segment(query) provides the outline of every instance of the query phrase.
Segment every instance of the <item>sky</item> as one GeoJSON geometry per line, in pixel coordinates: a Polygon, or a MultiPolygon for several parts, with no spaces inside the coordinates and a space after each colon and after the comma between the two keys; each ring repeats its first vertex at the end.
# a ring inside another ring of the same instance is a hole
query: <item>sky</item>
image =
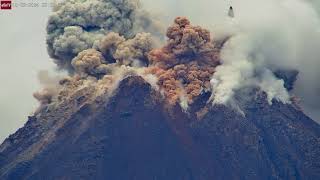
{"type": "MultiPolygon", "coordinates": [[[[9,135],[13,133],[27,121],[27,116],[31,115],[38,105],[37,101],[33,98],[32,94],[41,88],[37,76],[40,70],[48,70],[54,74],[55,65],[47,53],[45,40],[46,38],[46,23],[52,7],[48,5],[43,7],[15,7],[11,10],[0,10],[0,51],[1,55],[0,60],[0,80],[1,84],[0,89],[0,143],[9,135]]],[[[159,1],[149,0],[142,0],[142,2],[147,9],[152,9],[152,13],[164,20],[166,26],[170,23],[175,16],[182,15],[190,17],[191,21],[210,29],[218,26],[224,19],[227,10],[232,1],[216,0],[163,0],[159,1]],[[208,19],[210,19],[213,23],[208,23],[208,19]]],[[[40,6],[45,5],[41,3],[50,3],[50,0],[15,0],[14,2],[19,5],[23,3],[40,2],[40,6]]],[[[316,0],[311,0],[315,5],[315,7],[320,7],[320,3],[316,0]]],[[[253,8],[254,13],[259,13],[259,10],[253,8]]],[[[317,108],[312,114],[319,114],[317,108]]],[[[251,0],[243,0],[248,2],[251,0]]],[[[320,8],[316,9],[320,12],[320,8]]],[[[244,7],[243,10],[248,10],[244,7]]]]}
{"type": "MultiPolygon", "coordinates": [[[[1,84],[0,89],[0,142],[4,140],[8,135],[13,133],[25,123],[27,119],[27,116],[31,115],[38,105],[32,94],[41,87],[38,82],[37,73],[41,70],[45,70],[54,69],[54,65],[47,54],[45,41],[46,33],[45,31],[47,19],[50,12],[50,6],[34,8],[18,7],[11,10],[0,10],[0,20],[1,24],[0,29],[0,50],[1,54],[0,61],[0,80],[1,84]]],[[[19,1],[22,2],[32,2],[30,1],[19,1]]],[[[47,2],[44,0],[40,1],[43,2],[47,2]]],[[[20,2],[17,0],[16,3],[20,2]]]]}

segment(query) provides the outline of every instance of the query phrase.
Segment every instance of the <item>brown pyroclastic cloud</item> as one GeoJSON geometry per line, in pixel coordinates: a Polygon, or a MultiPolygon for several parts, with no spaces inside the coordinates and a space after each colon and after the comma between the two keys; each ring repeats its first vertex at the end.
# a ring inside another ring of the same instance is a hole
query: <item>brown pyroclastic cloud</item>
{"type": "Polygon", "coordinates": [[[159,49],[155,49],[150,52],[148,57],[151,65],[149,69],[149,72],[156,75],[159,79],[158,83],[170,103],[173,104],[177,103],[183,92],[188,97],[188,103],[192,103],[195,97],[199,96],[201,93],[210,89],[210,79],[215,71],[215,67],[220,64],[220,58],[219,60],[221,46],[215,47],[208,30],[200,27],[191,25],[189,20],[184,17],[177,17],[175,20],[173,25],[168,28],[167,33],[168,40],[166,45],[159,49]]]}

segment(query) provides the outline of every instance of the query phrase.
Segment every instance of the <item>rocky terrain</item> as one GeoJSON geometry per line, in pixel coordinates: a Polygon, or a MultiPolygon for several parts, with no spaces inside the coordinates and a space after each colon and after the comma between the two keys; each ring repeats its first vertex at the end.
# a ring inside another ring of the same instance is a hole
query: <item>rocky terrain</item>
{"type": "Polygon", "coordinates": [[[153,180],[197,180],[230,179],[320,179],[320,126],[314,122],[295,106],[290,104],[286,105],[276,101],[270,106],[266,99],[266,95],[259,91],[252,91],[251,96],[255,100],[243,102],[245,116],[226,106],[213,106],[206,104],[210,94],[201,94],[186,113],[179,105],[173,107],[164,102],[161,94],[153,89],[148,83],[138,76],[130,76],[122,80],[114,95],[107,100],[101,96],[92,99],[85,95],[65,102],[68,106],[61,105],[57,108],[42,110],[38,116],[30,117],[25,126],[9,137],[0,147],[0,179],[19,180],[64,179],[153,180]]]}

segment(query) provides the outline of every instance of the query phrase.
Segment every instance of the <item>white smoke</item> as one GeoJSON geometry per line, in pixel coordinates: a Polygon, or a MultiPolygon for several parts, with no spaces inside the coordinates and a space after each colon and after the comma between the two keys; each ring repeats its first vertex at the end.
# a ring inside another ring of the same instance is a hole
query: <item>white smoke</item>
{"type": "MultiPolygon", "coordinates": [[[[231,68],[229,72],[223,72],[222,76],[229,76],[232,74],[241,75],[238,78],[239,82],[233,85],[231,89],[238,89],[244,86],[248,83],[248,78],[254,79],[255,83],[267,93],[269,101],[273,98],[286,103],[289,98],[288,94],[284,90],[282,80],[277,80],[270,71],[281,70],[295,69],[299,71],[299,75],[293,91],[300,96],[305,109],[314,108],[320,109],[320,94],[319,92],[320,84],[317,78],[320,77],[320,71],[316,68],[320,66],[320,53],[318,50],[320,43],[320,19],[313,6],[305,1],[299,0],[272,0],[267,2],[260,0],[246,0],[234,4],[236,11],[236,32],[224,50],[223,57],[224,64],[218,69],[227,70],[223,66],[238,66],[245,58],[248,66],[244,67],[243,66],[231,68]],[[228,57],[234,53],[239,53],[234,57],[228,57]]],[[[228,85],[229,82],[220,82],[220,86],[228,85]]],[[[213,78],[224,78],[217,73],[213,78]]],[[[315,116],[314,119],[320,119],[320,117],[315,116]]]]}
{"type": "Polygon", "coordinates": [[[284,86],[284,81],[277,79],[269,68],[265,59],[265,54],[260,54],[260,50],[256,51],[256,42],[252,35],[245,32],[237,32],[231,36],[233,37],[225,44],[221,57],[223,61],[222,65],[217,67],[216,72],[211,80],[212,90],[213,91],[212,98],[214,104],[225,104],[233,101],[234,95],[240,89],[248,87],[260,87],[267,95],[269,104],[272,104],[272,100],[275,99],[284,103],[288,103],[290,98],[288,93],[284,86]]]}
{"type": "Polygon", "coordinates": [[[220,67],[212,82],[215,88],[214,94],[216,103],[223,103],[232,98],[236,90],[249,86],[254,85],[264,89],[268,95],[269,99],[274,98],[281,101],[287,101],[288,95],[284,90],[281,80],[277,80],[269,71],[295,69],[299,71],[298,79],[295,85],[293,93],[297,95],[301,98],[303,109],[316,120],[320,120],[320,82],[318,79],[320,75],[318,68],[320,65],[320,52],[317,47],[320,47],[320,4],[318,0],[245,0],[238,1],[234,0],[227,1],[215,0],[181,0],[169,1],[158,3],[144,0],[147,4],[149,9],[162,11],[173,10],[169,13],[172,17],[177,15],[190,17],[191,21],[206,27],[210,27],[213,33],[213,37],[218,39],[221,34],[232,33],[234,36],[224,48],[223,57],[223,66],[220,67]],[[230,5],[232,5],[235,13],[235,25],[230,26],[230,18],[227,17],[228,11],[230,5]],[[174,9],[172,5],[174,2],[174,9]]]}

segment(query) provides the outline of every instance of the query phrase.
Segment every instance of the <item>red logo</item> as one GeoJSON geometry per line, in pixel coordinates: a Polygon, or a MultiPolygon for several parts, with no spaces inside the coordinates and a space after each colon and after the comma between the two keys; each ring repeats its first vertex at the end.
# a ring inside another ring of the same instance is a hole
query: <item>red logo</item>
{"type": "Polygon", "coordinates": [[[5,10],[9,10],[12,9],[11,2],[12,1],[1,1],[1,9],[5,10]]]}

